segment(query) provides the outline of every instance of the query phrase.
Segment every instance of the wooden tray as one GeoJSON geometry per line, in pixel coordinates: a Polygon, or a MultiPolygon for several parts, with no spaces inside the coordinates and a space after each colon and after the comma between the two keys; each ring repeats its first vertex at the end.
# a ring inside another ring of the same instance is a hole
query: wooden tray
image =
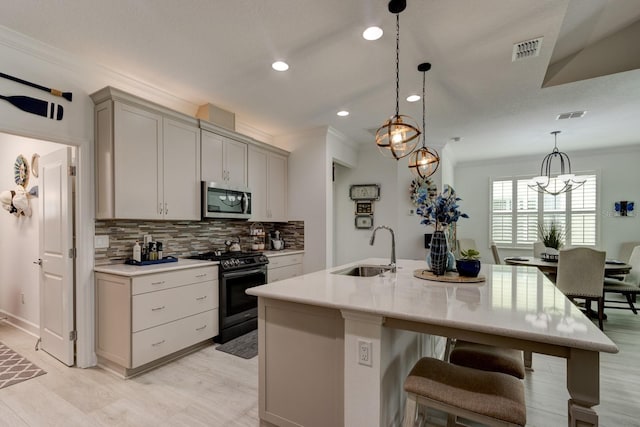
{"type": "Polygon", "coordinates": [[[456,272],[446,272],[445,275],[437,276],[429,270],[425,269],[418,269],[413,272],[414,277],[426,280],[436,281],[440,282],[463,283],[472,283],[483,282],[487,279],[483,275],[479,275],[476,277],[467,277],[461,276],[456,272]]]}

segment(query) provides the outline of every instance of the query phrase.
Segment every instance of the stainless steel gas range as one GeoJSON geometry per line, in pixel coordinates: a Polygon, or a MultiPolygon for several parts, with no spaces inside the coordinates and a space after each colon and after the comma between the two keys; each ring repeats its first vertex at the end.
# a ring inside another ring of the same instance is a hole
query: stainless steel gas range
{"type": "Polygon", "coordinates": [[[191,256],[188,258],[206,260],[219,261],[219,336],[214,340],[223,343],[253,330],[257,328],[257,297],[245,294],[246,289],[267,283],[267,270],[268,258],[260,252],[224,252],[214,251],[191,256]]]}

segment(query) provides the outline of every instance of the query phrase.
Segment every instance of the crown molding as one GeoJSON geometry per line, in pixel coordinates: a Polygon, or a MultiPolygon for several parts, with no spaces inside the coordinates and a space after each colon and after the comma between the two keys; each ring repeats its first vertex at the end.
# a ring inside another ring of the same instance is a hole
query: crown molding
{"type": "Polygon", "coordinates": [[[236,120],[236,132],[241,134],[246,135],[256,140],[270,145],[274,145],[274,137],[270,134],[249,124],[245,122],[236,120]]]}

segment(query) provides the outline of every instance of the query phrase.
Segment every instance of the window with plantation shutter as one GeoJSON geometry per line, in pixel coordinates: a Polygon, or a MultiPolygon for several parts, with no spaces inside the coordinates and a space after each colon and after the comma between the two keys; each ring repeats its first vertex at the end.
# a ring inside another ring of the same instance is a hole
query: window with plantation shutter
{"type": "Polygon", "coordinates": [[[498,245],[507,245],[511,244],[513,240],[512,235],[513,226],[512,221],[513,199],[513,183],[510,181],[494,181],[492,187],[492,215],[491,226],[492,240],[498,245]]]}
{"type": "Polygon", "coordinates": [[[576,176],[576,180],[585,180],[584,184],[572,191],[555,196],[539,193],[528,186],[530,178],[509,178],[493,179],[491,183],[491,238],[499,247],[528,248],[538,239],[538,225],[554,223],[563,230],[565,245],[578,246],[597,246],[597,176],[593,174],[576,176]]]}

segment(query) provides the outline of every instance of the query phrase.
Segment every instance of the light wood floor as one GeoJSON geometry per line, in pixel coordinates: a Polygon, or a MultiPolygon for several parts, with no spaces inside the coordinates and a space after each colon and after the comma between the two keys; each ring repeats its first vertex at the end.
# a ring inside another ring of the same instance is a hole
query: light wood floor
{"type": "MultiPolygon", "coordinates": [[[[86,369],[68,368],[43,352],[34,350],[35,338],[0,321],[0,340],[47,371],[47,374],[0,390],[0,426],[133,426],[137,427],[188,426],[226,427],[258,426],[257,380],[258,358],[247,360],[218,351],[210,347],[130,380],[123,380],[99,368],[86,369]]],[[[597,407],[602,427],[640,427],[640,317],[623,310],[607,310],[609,318],[605,324],[605,332],[620,348],[618,355],[603,354],[601,358],[601,404],[597,407]]],[[[564,360],[546,356],[534,355],[534,372],[528,373],[526,380],[528,426],[544,427],[567,426],[566,409],[568,394],[564,386],[565,374],[564,360]]]]}

